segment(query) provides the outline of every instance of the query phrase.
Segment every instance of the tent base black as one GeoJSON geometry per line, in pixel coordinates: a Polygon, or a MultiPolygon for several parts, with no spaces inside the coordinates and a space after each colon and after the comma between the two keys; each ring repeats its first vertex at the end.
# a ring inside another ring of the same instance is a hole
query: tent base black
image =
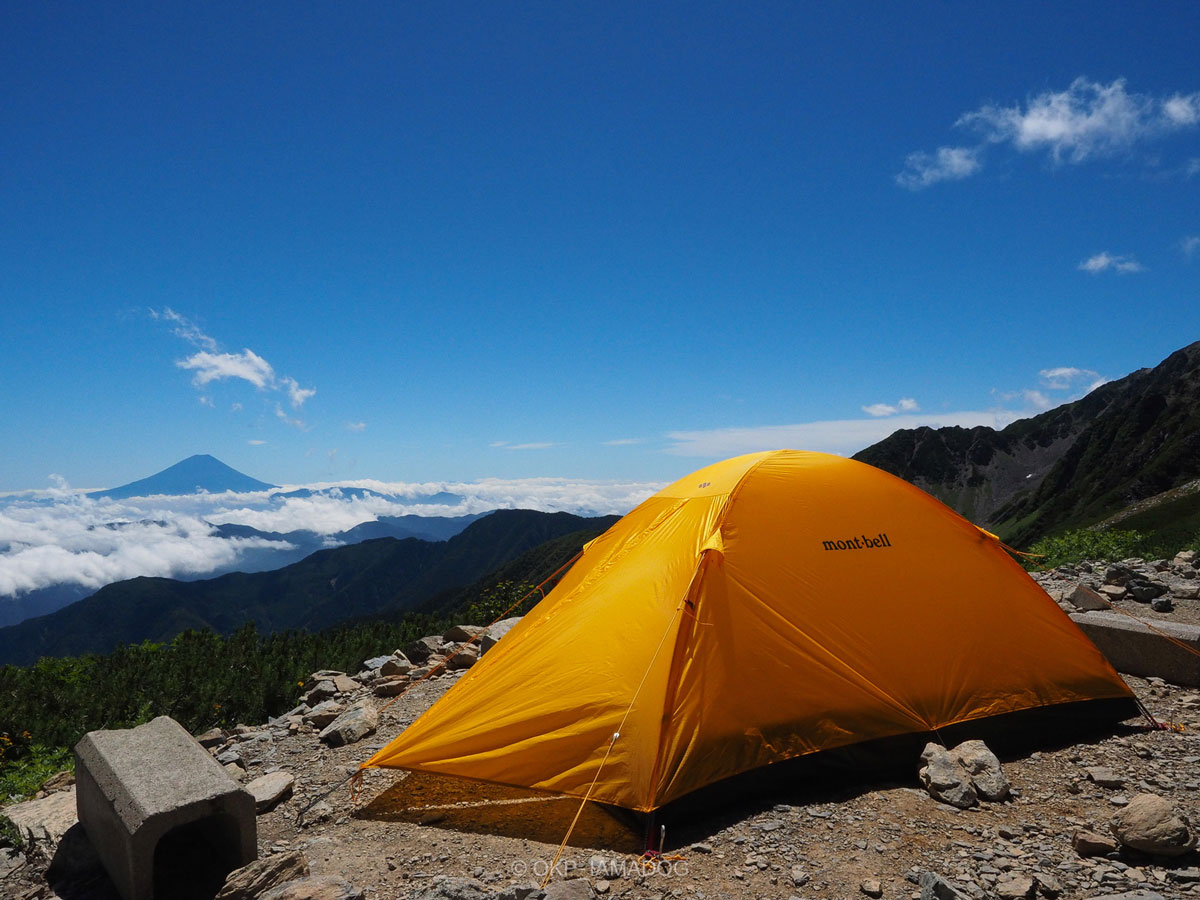
{"type": "MultiPolygon", "coordinates": [[[[929,741],[952,747],[966,740],[981,739],[1004,762],[1023,758],[1035,751],[1050,751],[1145,729],[1149,725],[1135,699],[1115,698],[1041,707],[947,726],[935,732],[912,733],[868,741],[807,755],[749,771],[700,789],[656,811],[656,822],[668,827],[667,848],[697,841],[725,826],[727,820],[739,820],[779,804],[800,805],[840,802],[869,791],[892,786],[917,786],[921,752],[929,741]]],[[[645,814],[629,813],[631,826],[644,830],[645,814]]],[[[611,809],[618,814],[628,811],[611,809]]]]}

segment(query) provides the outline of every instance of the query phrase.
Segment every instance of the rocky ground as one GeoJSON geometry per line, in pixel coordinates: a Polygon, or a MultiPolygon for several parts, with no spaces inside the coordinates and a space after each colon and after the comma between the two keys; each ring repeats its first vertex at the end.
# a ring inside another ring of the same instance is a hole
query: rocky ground
{"type": "Polygon", "coordinates": [[[1062,566],[1052,570],[1033,572],[1032,576],[1052,598],[1069,610],[1110,608],[1152,621],[1169,621],[1200,626],[1200,572],[1196,565],[1200,558],[1194,550],[1180,552],[1171,560],[1127,559],[1113,563],[1098,561],[1062,566]]]}
{"type": "MultiPolygon", "coordinates": [[[[555,871],[550,897],[693,898],[917,898],[928,897],[1015,898],[1087,898],[1118,895],[1200,898],[1200,862],[1194,850],[1172,857],[1149,855],[1116,842],[1110,823],[1147,793],[1163,798],[1167,811],[1200,823],[1200,691],[1129,676],[1128,683],[1165,729],[1150,729],[1142,718],[1068,745],[1049,741],[1001,759],[1011,791],[1007,799],[960,809],[933,799],[918,777],[921,759],[897,760],[899,777],[859,773],[764,782],[741,796],[698,794],[684,814],[666,818],[665,857],[648,865],[637,858],[646,840],[641,823],[596,805],[586,809],[555,871]]],[[[218,760],[255,792],[263,809],[257,820],[260,858],[304,861],[331,891],[278,897],[457,898],[464,900],[525,896],[515,887],[541,881],[579,805],[578,801],[454,779],[386,771],[368,771],[356,801],[344,780],[448,689],[464,670],[450,671],[416,682],[447,648],[441,638],[408,649],[413,662],[397,654],[370,660],[360,674],[315,673],[295,711],[269,723],[201,736],[218,760]],[[412,687],[388,707],[388,694],[412,687]]],[[[52,847],[0,860],[0,897],[115,897],[104,879],[59,851],[58,868],[69,877],[45,880],[52,847]]],[[[1128,588],[1134,570],[1168,585],[1175,620],[1200,621],[1200,600],[1171,594],[1174,581],[1196,584],[1196,577],[1127,560],[1126,594],[1112,601],[1147,609],[1128,588]]],[[[1061,598],[1091,578],[1097,591],[1118,574],[1094,570],[1047,573],[1040,580],[1061,598]]],[[[1172,838],[1184,849],[1196,839],[1194,829],[1172,838]]]]}

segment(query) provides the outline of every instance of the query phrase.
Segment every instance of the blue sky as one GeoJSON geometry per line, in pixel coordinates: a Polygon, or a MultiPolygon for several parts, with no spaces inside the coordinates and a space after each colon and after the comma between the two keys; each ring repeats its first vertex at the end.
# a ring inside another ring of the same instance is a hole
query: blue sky
{"type": "Polygon", "coordinates": [[[1193,4],[529,3],[92,5],[6,2],[0,40],[0,414],[5,436],[0,492],[48,486],[54,474],[76,487],[107,487],[145,476],[193,453],[210,453],[254,477],[278,483],[374,478],[395,481],[555,478],[668,481],[722,456],[776,445],[851,453],[904,424],[1007,423],[1148,365],[1195,339],[1200,262],[1200,6],[1193,4]]]}

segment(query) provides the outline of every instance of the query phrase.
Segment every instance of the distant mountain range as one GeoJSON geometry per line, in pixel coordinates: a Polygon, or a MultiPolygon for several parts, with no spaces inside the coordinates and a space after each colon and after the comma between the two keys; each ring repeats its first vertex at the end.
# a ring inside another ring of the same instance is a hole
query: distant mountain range
{"type": "MultiPolygon", "coordinates": [[[[1194,516],[1195,499],[1177,497],[1177,489],[1200,478],[1200,341],[1173,353],[1157,367],[1140,370],[1096,389],[1080,399],[998,430],[986,427],[901,430],[853,457],[888,471],[919,486],[959,512],[1018,547],[1060,530],[1093,525],[1137,506],[1144,514],[1148,506],[1171,501],[1171,516],[1194,516]]],[[[1170,525],[1169,517],[1158,521],[1159,526],[1170,525]]]]}
{"type": "Polygon", "coordinates": [[[90,492],[88,496],[96,498],[127,499],[133,497],[163,495],[183,495],[195,493],[248,492],[272,490],[278,486],[254,479],[230,467],[210,455],[198,454],[187,458],[151,476],[114,488],[90,492]]]}
{"type": "MultiPolygon", "coordinates": [[[[260,481],[236,470],[211,455],[197,453],[153,475],[113,488],[89,492],[87,496],[95,498],[126,499],[161,495],[178,496],[200,493],[247,492],[269,492],[272,500],[305,499],[317,496],[328,496],[346,500],[387,497],[393,501],[400,499],[366,488],[338,485],[321,488],[301,488],[285,491],[276,485],[260,481]]],[[[407,498],[407,502],[424,504],[451,505],[461,502],[463,498],[451,492],[437,491],[431,494],[407,498]]]]}
{"type": "Polygon", "coordinates": [[[617,516],[590,518],[526,510],[499,510],[482,517],[445,542],[383,537],[311,554],[301,561],[271,572],[237,573],[196,581],[141,577],[108,585],[90,596],[55,612],[0,629],[0,663],[28,664],[40,657],[106,652],[120,643],[168,640],[185,629],[210,629],[227,634],[251,620],[264,632],[292,629],[319,629],[350,619],[383,615],[394,616],[437,599],[452,602],[459,590],[533,548],[577,531],[593,536],[616,522],[617,516]]]}
{"type": "MultiPolygon", "coordinates": [[[[409,515],[397,516],[381,516],[376,520],[362,523],[344,531],[330,535],[304,530],[285,532],[267,532],[249,526],[230,523],[212,526],[216,536],[229,539],[257,538],[263,544],[241,549],[235,561],[202,576],[209,579],[234,572],[255,573],[274,570],[297,562],[317,551],[379,538],[416,538],[426,541],[446,541],[488,512],[450,517],[409,515]]],[[[17,596],[0,599],[0,627],[14,625],[33,617],[49,614],[94,593],[95,589],[72,583],[64,583],[26,592],[17,596]]],[[[184,581],[197,581],[198,577],[177,579],[184,581]]],[[[118,522],[110,527],[120,527],[118,522]]]]}
{"type": "MultiPolygon", "coordinates": [[[[316,551],[377,538],[417,538],[428,541],[448,540],[487,512],[456,516],[383,515],[332,535],[305,530],[272,533],[237,523],[213,525],[213,536],[230,539],[257,539],[259,546],[240,546],[235,561],[194,577],[181,576],[180,580],[194,580],[198,577],[210,578],[234,572],[254,573],[277,569],[295,563],[316,551]]],[[[361,487],[339,486],[285,490],[243,474],[210,455],[197,453],[153,475],[114,488],[89,492],[88,498],[121,500],[155,496],[184,496],[202,493],[217,494],[228,492],[268,492],[271,503],[318,497],[345,500],[384,498],[393,503],[452,505],[463,500],[458,495],[444,491],[403,499],[361,487]]],[[[73,582],[65,582],[0,598],[0,628],[58,610],[91,594],[96,590],[73,582]]],[[[93,527],[117,529],[127,527],[130,522],[116,521],[93,527]]]]}

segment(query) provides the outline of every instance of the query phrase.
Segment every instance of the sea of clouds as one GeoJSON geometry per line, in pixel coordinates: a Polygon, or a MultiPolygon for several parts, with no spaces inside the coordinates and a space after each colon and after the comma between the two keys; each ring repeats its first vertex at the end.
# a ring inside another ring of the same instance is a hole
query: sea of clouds
{"type": "Polygon", "coordinates": [[[489,479],[476,482],[390,483],[370,480],[290,486],[273,491],[145,497],[125,499],[93,498],[66,486],[0,496],[0,600],[56,585],[76,585],[91,590],[135,576],[196,577],[235,566],[245,552],[262,547],[284,548],[288,544],[259,537],[225,538],[216,533],[215,525],[241,524],[266,532],[308,531],[325,536],[330,547],[338,544],[335,534],[385,515],[462,516],[506,507],[592,515],[623,514],[664,485],[657,483],[587,481],[555,478],[512,479],[489,479]],[[281,496],[297,490],[302,496],[281,496]]]}

